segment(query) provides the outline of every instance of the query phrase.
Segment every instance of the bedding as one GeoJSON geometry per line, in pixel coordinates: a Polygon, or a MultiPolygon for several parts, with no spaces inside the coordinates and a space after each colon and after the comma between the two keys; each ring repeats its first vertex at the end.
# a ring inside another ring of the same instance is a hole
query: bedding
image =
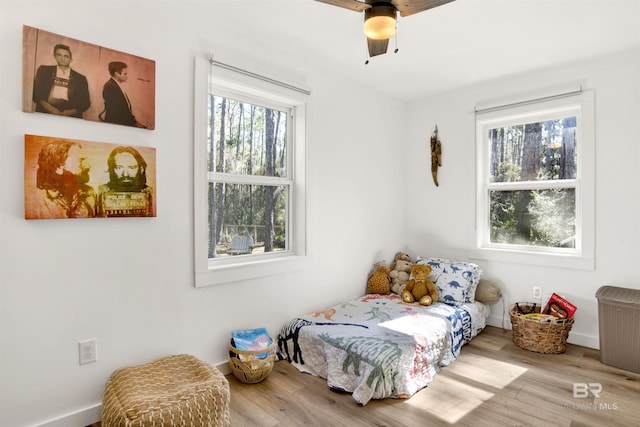
{"type": "Polygon", "coordinates": [[[433,268],[428,279],[434,282],[438,291],[438,301],[457,306],[468,302],[474,302],[476,290],[479,283],[482,272],[476,264],[460,261],[452,261],[440,258],[432,258],[418,257],[416,263],[429,265],[433,268]]]}
{"type": "Polygon", "coordinates": [[[369,400],[391,397],[398,398],[408,398],[431,382],[440,368],[448,365],[458,357],[461,348],[482,330],[490,313],[489,308],[478,301],[454,306],[439,302],[426,306],[404,303],[399,295],[368,294],[357,299],[292,319],[281,328],[278,338],[278,359],[286,359],[301,371],[325,378],[332,389],[349,392],[358,403],[365,406],[369,400]]]}

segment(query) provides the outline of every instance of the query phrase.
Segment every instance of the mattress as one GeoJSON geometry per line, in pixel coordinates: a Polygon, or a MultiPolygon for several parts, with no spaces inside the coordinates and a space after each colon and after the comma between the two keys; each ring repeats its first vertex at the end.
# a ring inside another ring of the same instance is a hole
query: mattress
{"type": "Polygon", "coordinates": [[[395,398],[408,398],[429,384],[441,368],[450,364],[458,357],[462,346],[484,329],[491,310],[480,302],[469,303],[456,307],[438,301],[427,307],[403,302],[400,296],[393,294],[387,295],[369,294],[359,298],[295,318],[285,324],[278,334],[278,356],[280,360],[287,360],[302,372],[312,374],[326,379],[330,388],[351,393],[357,402],[364,406],[370,399],[395,398]]]}

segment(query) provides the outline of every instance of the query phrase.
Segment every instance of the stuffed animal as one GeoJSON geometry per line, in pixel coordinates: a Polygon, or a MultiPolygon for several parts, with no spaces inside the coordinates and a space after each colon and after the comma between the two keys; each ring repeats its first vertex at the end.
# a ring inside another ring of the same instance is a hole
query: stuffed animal
{"type": "Polygon", "coordinates": [[[399,251],[395,256],[390,269],[391,287],[391,291],[399,295],[400,295],[406,284],[409,280],[410,276],[412,263],[409,255],[399,251]]]}
{"type": "Polygon", "coordinates": [[[438,300],[438,294],[437,289],[434,283],[427,279],[433,268],[427,264],[413,264],[411,270],[411,274],[412,278],[408,281],[402,293],[403,302],[412,303],[417,300],[421,305],[427,306],[438,300]]]}
{"type": "Polygon", "coordinates": [[[370,294],[374,293],[377,294],[385,294],[385,295],[390,293],[390,286],[389,267],[385,261],[379,261],[374,264],[374,269],[369,275],[367,281],[367,293],[370,294]]]}

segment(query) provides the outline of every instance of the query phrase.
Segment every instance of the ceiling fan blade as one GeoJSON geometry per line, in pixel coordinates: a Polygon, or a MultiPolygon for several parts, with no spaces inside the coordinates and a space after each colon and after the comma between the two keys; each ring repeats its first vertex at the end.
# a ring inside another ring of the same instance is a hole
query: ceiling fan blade
{"type": "Polygon", "coordinates": [[[370,58],[381,54],[385,54],[387,51],[389,39],[379,40],[374,40],[367,37],[367,44],[370,58]]]}
{"type": "Polygon", "coordinates": [[[391,0],[391,2],[396,8],[400,14],[400,16],[404,17],[420,12],[443,5],[455,0],[391,0]]]}
{"type": "Polygon", "coordinates": [[[358,12],[360,12],[370,8],[371,5],[355,0],[316,0],[316,1],[336,6],[352,10],[358,12]]]}

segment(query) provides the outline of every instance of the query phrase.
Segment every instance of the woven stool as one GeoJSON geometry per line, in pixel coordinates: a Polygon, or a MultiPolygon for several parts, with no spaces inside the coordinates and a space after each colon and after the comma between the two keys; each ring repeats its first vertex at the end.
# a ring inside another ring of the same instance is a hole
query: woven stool
{"type": "Polygon", "coordinates": [[[114,372],[106,383],[101,414],[102,427],[182,426],[197,427],[230,426],[229,402],[230,394],[228,381],[216,368],[189,355],[176,355],[162,358],[146,364],[118,369],[114,372]]]}

